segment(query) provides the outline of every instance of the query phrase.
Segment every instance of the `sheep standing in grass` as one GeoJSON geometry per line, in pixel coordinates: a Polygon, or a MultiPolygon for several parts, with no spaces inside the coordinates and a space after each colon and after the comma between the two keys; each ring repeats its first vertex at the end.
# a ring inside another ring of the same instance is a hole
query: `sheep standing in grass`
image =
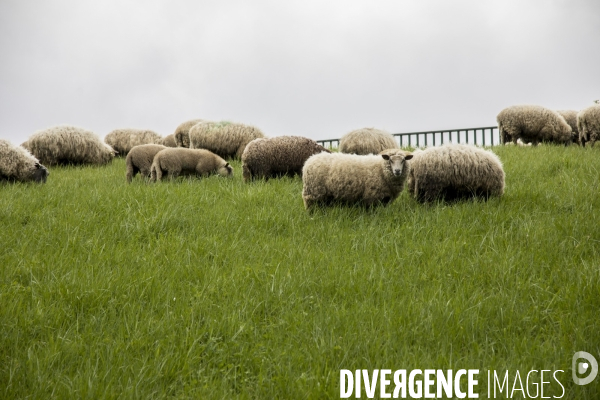
{"type": "Polygon", "coordinates": [[[578,112],[577,121],[580,137],[580,144],[584,147],[587,141],[592,148],[600,136],[600,105],[596,104],[578,112]]]}
{"type": "Polygon", "coordinates": [[[449,201],[478,196],[486,199],[491,196],[500,196],[504,193],[505,177],[501,161],[494,153],[471,145],[455,144],[449,144],[437,147],[431,147],[421,151],[414,151],[408,178],[408,192],[420,202],[431,202],[439,199],[449,201]]]}
{"type": "Polygon", "coordinates": [[[259,179],[263,178],[266,179],[283,175],[291,176],[302,173],[302,168],[307,159],[311,156],[323,152],[331,152],[311,139],[299,136],[279,136],[271,138],[260,138],[252,140],[245,148],[242,154],[242,167],[244,180],[247,182],[255,178],[259,179]]]}
{"type": "Polygon", "coordinates": [[[556,110],[565,120],[572,130],[572,143],[579,143],[579,131],[577,125],[577,117],[578,111],[574,110],[556,110]]]}
{"type": "Polygon", "coordinates": [[[121,156],[125,157],[134,146],[146,144],[157,144],[162,141],[162,137],[158,134],[150,130],[130,129],[118,129],[110,132],[103,140],[109,145],[121,156]]]}
{"type": "Polygon", "coordinates": [[[540,142],[550,142],[568,144],[572,143],[572,130],[563,117],[557,112],[540,106],[528,105],[521,105],[519,106],[512,106],[504,109],[498,114],[497,118],[500,134],[501,142],[504,144],[511,139],[515,145],[520,137],[525,144],[531,142],[535,147],[540,142]]]}
{"type": "Polygon", "coordinates": [[[194,119],[185,122],[179,125],[176,129],[173,135],[175,139],[176,147],[182,147],[189,148],[190,146],[189,132],[192,127],[199,123],[205,121],[202,119],[194,119]]]}
{"type": "Polygon", "coordinates": [[[90,131],[72,126],[64,125],[46,129],[35,133],[22,145],[44,164],[50,166],[62,164],[80,164],[103,165],[110,162],[115,155],[115,150],[107,144],[101,141],[97,135],[90,131]]]}
{"type": "Polygon", "coordinates": [[[386,149],[399,148],[399,145],[391,134],[385,131],[372,128],[364,128],[349,132],[340,139],[339,144],[339,151],[343,153],[363,155],[372,154],[377,154],[386,149]]]}
{"type": "Polygon", "coordinates": [[[171,148],[178,147],[175,139],[175,135],[173,134],[171,134],[166,136],[157,144],[160,144],[167,147],[173,147],[171,148]]]}
{"type": "Polygon", "coordinates": [[[204,177],[210,174],[216,174],[226,177],[233,177],[233,170],[230,164],[217,155],[207,150],[201,149],[173,148],[167,148],[160,151],[155,155],[151,168],[151,181],[161,180],[163,175],[166,174],[172,179],[176,178],[182,173],[188,175],[195,175],[204,177]]]}
{"type": "Polygon", "coordinates": [[[381,204],[388,204],[397,198],[403,189],[410,169],[408,161],[412,158],[412,154],[398,149],[383,150],[379,155],[355,155],[339,153],[322,153],[314,155],[307,160],[302,171],[303,185],[302,194],[306,210],[311,210],[317,205],[328,205],[337,203],[346,204],[356,204],[369,207],[381,204]]]}
{"type": "Polygon", "coordinates": [[[33,156],[25,149],[19,146],[15,146],[6,140],[0,139],[0,182],[5,181],[17,181],[21,182],[34,181],[40,183],[45,183],[49,173],[47,169],[33,156]]]}
{"type": "Polygon", "coordinates": [[[208,122],[197,124],[191,128],[189,133],[190,141],[190,148],[201,149],[207,149],[224,158],[235,158],[240,159],[245,148],[248,143],[257,138],[264,138],[265,136],[258,128],[238,123],[222,122],[208,122]]]}
{"type": "Polygon", "coordinates": [[[150,178],[151,174],[151,167],[155,156],[158,152],[167,148],[166,146],[155,144],[145,144],[143,145],[139,145],[132,148],[127,155],[126,160],[126,178],[128,183],[130,183],[135,175],[139,172],[143,177],[150,178]]]}

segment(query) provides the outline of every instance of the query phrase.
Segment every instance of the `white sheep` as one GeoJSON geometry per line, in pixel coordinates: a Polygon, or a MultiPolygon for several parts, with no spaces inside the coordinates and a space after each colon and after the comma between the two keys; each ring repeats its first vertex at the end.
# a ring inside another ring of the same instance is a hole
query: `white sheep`
{"type": "Polygon", "coordinates": [[[388,149],[399,148],[398,142],[396,140],[391,134],[385,131],[373,128],[362,128],[350,132],[344,135],[339,142],[339,151],[343,153],[363,155],[372,154],[377,154],[384,150],[388,149]]]}
{"type": "Polygon", "coordinates": [[[167,148],[160,151],[155,155],[151,168],[151,181],[161,180],[164,174],[168,174],[169,178],[173,179],[177,178],[180,174],[193,175],[204,177],[210,174],[216,174],[226,177],[233,177],[233,169],[230,164],[217,155],[207,150],[201,149],[190,149],[177,147],[179,148],[167,148]]]}
{"type": "Polygon", "coordinates": [[[150,178],[151,174],[151,168],[155,155],[162,150],[166,149],[166,146],[157,144],[147,144],[143,145],[139,145],[132,148],[127,155],[126,160],[126,179],[129,184],[138,172],[144,177],[150,178]]]}
{"type": "Polygon", "coordinates": [[[240,159],[245,148],[248,143],[257,138],[264,138],[265,136],[258,128],[251,126],[238,123],[225,122],[207,122],[196,124],[189,130],[190,148],[201,149],[207,149],[224,158],[235,158],[240,159]]]}
{"type": "Polygon", "coordinates": [[[407,161],[413,158],[412,154],[398,149],[388,149],[377,155],[358,155],[338,153],[321,153],[311,156],[306,162],[302,171],[303,183],[302,194],[306,210],[312,210],[316,205],[345,204],[355,204],[369,207],[381,204],[385,205],[395,200],[403,190],[410,167],[407,161]]]}
{"type": "Polygon", "coordinates": [[[500,159],[493,152],[470,145],[460,144],[447,144],[442,146],[433,147],[413,152],[414,157],[411,162],[411,169],[408,175],[408,192],[417,200],[423,202],[431,202],[439,199],[450,201],[477,196],[482,197],[486,199],[491,196],[500,196],[504,193],[505,181],[505,174],[500,159]]]}
{"type": "Polygon", "coordinates": [[[504,144],[511,139],[515,145],[520,137],[525,144],[530,142],[535,146],[541,142],[550,142],[566,144],[572,143],[572,130],[563,117],[557,112],[540,106],[530,105],[519,105],[505,108],[498,114],[497,119],[501,141],[504,144]]]}
{"type": "Polygon", "coordinates": [[[40,183],[45,183],[49,172],[42,164],[23,147],[12,145],[8,140],[0,139],[0,182],[6,181],[13,182],[17,181],[22,182],[32,181],[40,183]]]}
{"type": "Polygon", "coordinates": [[[162,141],[162,137],[157,133],[151,130],[133,129],[118,129],[112,131],[105,136],[104,141],[109,145],[117,152],[119,156],[125,157],[134,146],[146,144],[158,144],[162,141]]]}
{"type": "Polygon", "coordinates": [[[600,136],[600,104],[596,104],[579,111],[577,118],[577,123],[580,137],[579,138],[580,144],[584,147],[587,141],[592,148],[600,136]]]}
{"type": "MultiPolygon", "coordinates": [[[[176,147],[182,147],[189,148],[190,146],[189,132],[192,127],[197,124],[204,121],[203,119],[194,119],[182,123],[176,128],[173,135],[176,143],[176,147]]],[[[172,146],[166,146],[169,147],[174,147],[172,146]]]]}

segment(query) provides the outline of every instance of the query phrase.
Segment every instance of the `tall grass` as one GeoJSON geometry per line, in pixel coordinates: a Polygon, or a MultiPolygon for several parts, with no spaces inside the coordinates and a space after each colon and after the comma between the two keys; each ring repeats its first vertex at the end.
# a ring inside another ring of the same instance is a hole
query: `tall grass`
{"type": "MultiPolygon", "coordinates": [[[[236,178],[185,179],[148,185],[138,179],[127,186],[122,158],[103,168],[67,167],[53,169],[46,185],[17,184],[0,186],[0,398],[339,398],[339,369],[479,369],[479,397],[487,397],[487,370],[512,371],[520,370],[523,377],[531,369],[565,370],[558,375],[566,391],[565,398],[598,399],[599,380],[585,387],[573,385],[570,366],[573,353],[581,349],[600,356],[600,198],[600,154],[597,150],[542,146],[535,148],[494,148],[505,165],[507,188],[503,198],[448,204],[420,205],[404,193],[392,205],[372,210],[336,207],[307,214],[303,208],[300,178],[243,184],[240,164],[235,162],[236,178]]],[[[561,395],[560,386],[552,385],[544,395],[561,395]]]]}

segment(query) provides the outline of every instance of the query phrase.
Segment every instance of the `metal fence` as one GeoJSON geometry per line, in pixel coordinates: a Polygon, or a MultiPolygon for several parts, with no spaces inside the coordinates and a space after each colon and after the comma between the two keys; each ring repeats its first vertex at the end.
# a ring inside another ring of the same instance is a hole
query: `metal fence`
{"type": "MultiPolygon", "coordinates": [[[[397,141],[400,147],[412,147],[416,148],[441,145],[447,143],[454,143],[471,144],[481,146],[493,146],[501,144],[497,125],[490,127],[468,128],[458,129],[442,130],[402,133],[393,134],[397,141]]],[[[339,147],[339,139],[326,139],[324,140],[317,140],[318,143],[327,148],[335,148],[339,147]]]]}

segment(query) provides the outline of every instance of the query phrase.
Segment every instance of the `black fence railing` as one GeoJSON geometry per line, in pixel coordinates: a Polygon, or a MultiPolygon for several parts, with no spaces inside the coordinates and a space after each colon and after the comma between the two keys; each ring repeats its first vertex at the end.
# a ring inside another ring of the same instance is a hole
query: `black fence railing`
{"type": "MultiPolygon", "coordinates": [[[[493,146],[501,144],[497,125],[490,127],[468,128],[458,129],[442,130],[402,133],[393,134],[397,141],[400,147],[412,147],[416,148],[441,145],[450,142],[454,143],[471,144],[481,146],[493,146]]],[[[317,140],[318,143],[327,148],[335,148],[339,147],[339,139],[326,139],[324,140],[317,140]]]]}

